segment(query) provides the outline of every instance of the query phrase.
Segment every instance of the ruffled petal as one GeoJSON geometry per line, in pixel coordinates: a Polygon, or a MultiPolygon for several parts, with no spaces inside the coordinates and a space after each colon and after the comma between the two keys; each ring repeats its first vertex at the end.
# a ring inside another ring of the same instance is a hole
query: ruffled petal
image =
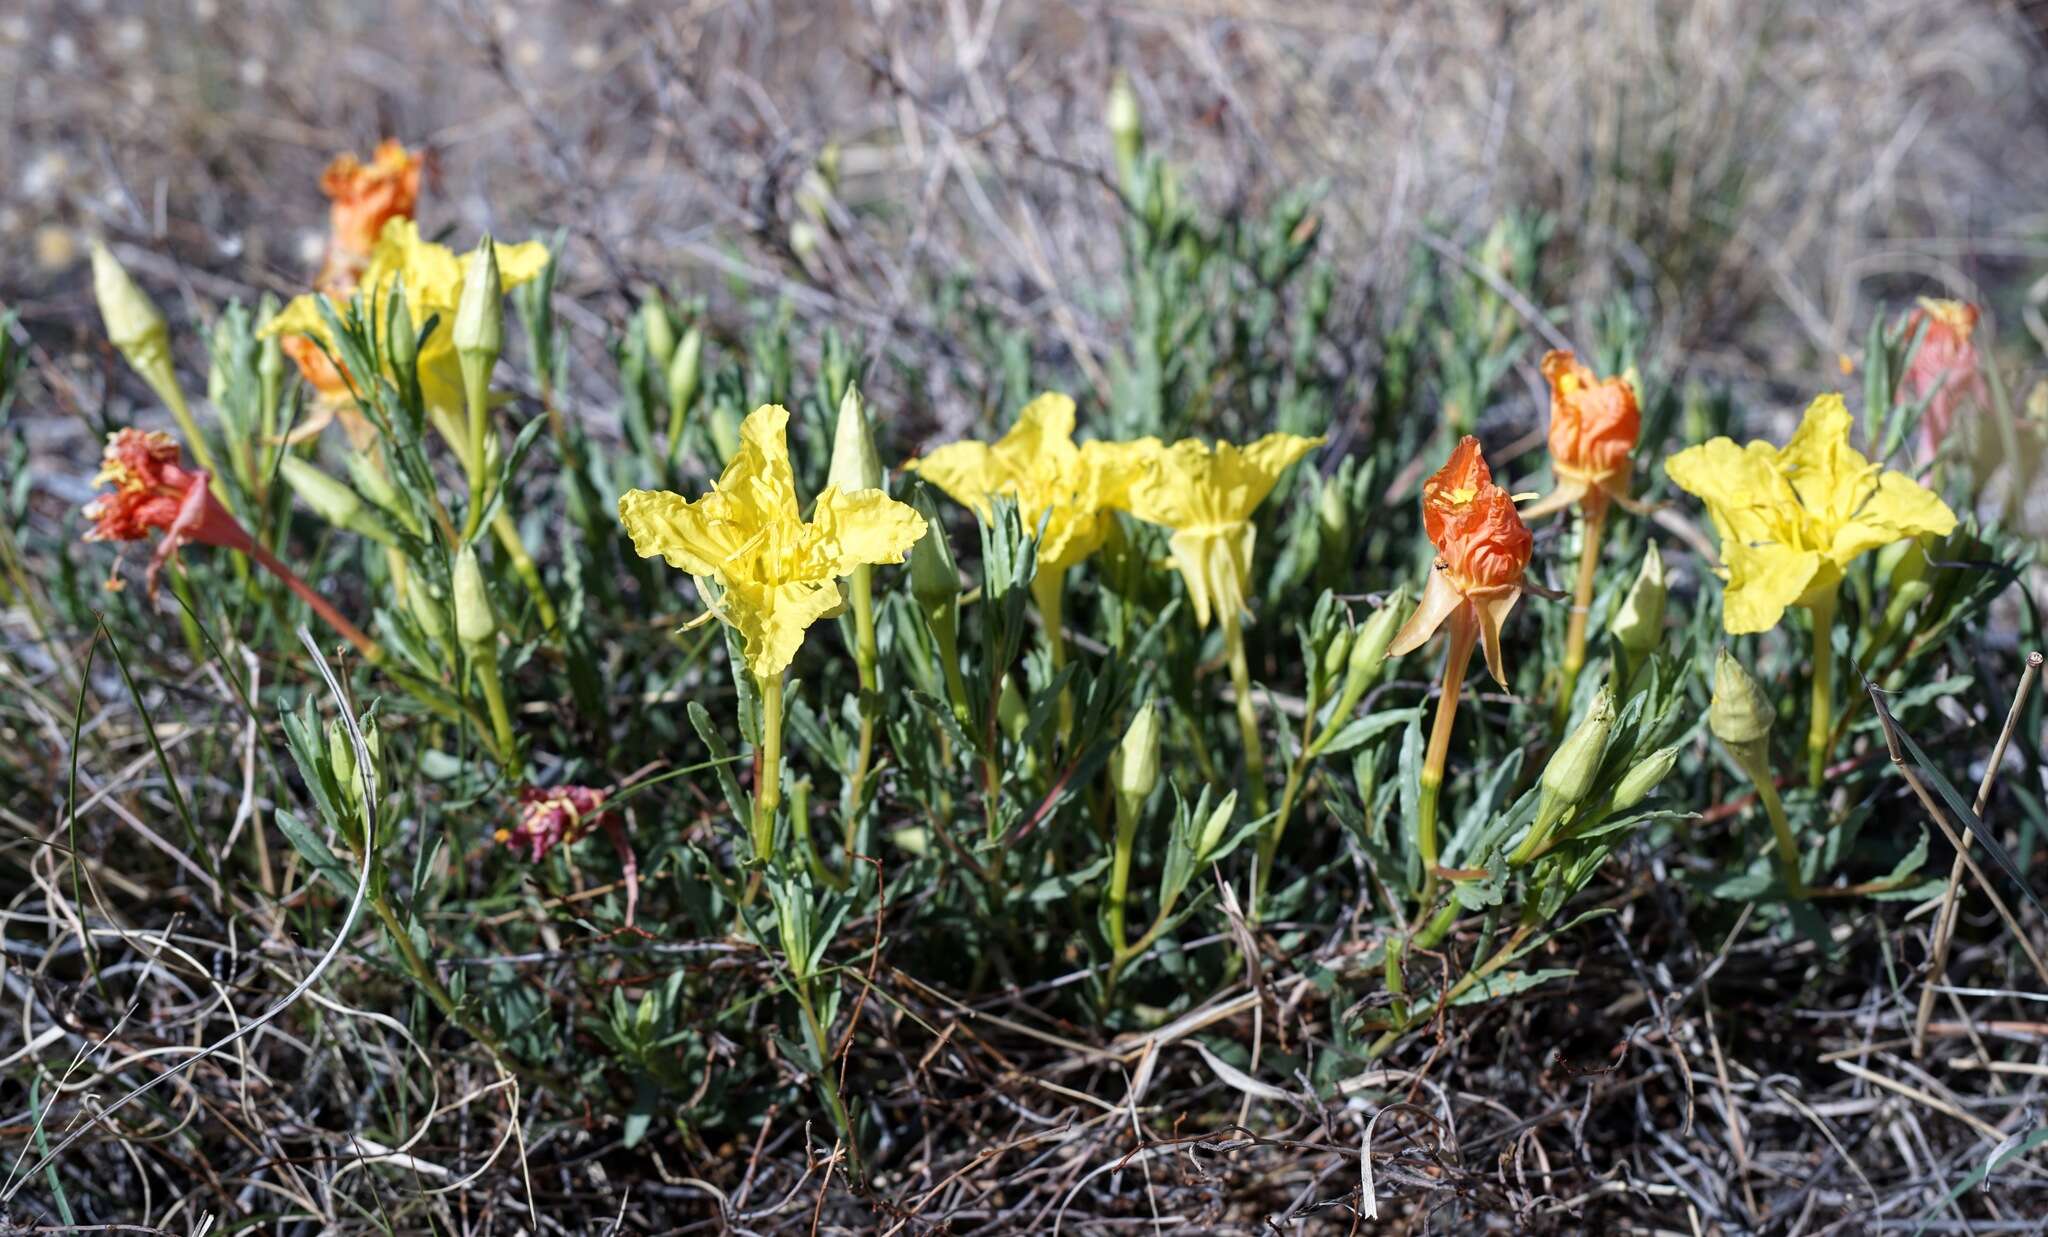
{"type": "Polygon", "coordinates": [[[925,533],[927,524],[915,509],[873,488],[847,492],[828,487],[818,497],[811,525],[833,576],[845,575],[859,565],[898,564],[925,533]]]}

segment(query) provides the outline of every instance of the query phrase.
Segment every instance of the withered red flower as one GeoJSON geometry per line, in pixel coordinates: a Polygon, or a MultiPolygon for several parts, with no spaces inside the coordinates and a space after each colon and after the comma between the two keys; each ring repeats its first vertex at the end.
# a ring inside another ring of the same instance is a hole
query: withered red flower
{"type": "Polygon", "coordinates": [[[519,790],[517,818],[513,826],[496,829],[495,840],[516,851],[524,851],[527,860],[538,863],[557,845],[573,844],[594,829],[603,831],[620,860],[626,896],[624,923],[630,928],[634,921],[638,892],[638,861],[618,812],[605,810],[610,792],[596,787],[568,784],[547,788],[524,786],[519,790]]]}
{"type": "Polygon", "coordinates": [[[1506,491],[1494,483],[1476,437],[1463,437],[1446,465],[1424,483],[1422,502],[1425,530],[1439,553],[1420,604],[1388,649],[1394,657],[1421,647],[1448,619],[1453,623],[1454,640],[1478,639],[1484,649],[1489,671],[1505,686],[1500,640],[1501,625],[1521,595],[1523,577],[1533,548],[1533,537],[1506,491]]]}
{"type": "Polygon", "coordinates": [[[1579,501],[1604,502],[1609,497],[1626,499],[1632,454],[1640,434],[1640,413],[1633,385],[1623,377],[1599,378],[1570,351],[1554,350],[1542,357],[1541,369],[1551,389],[1551,418],[1547,440],[1557,485],[1554,491],[1526,509],[1524,515],[1531,518],[1551,513],[1579,501]]]}
{"type": "MultiPolygon", "coordinates": [[[[381,660],[381,649],[261,544],[257,544],[213,492],[208,472],[183,466],[179,445],[168,433],[126,427],[109,435],[95,484],[113,487],[86,505],[82,512],[93,524],[83,537],[90,541],[141,541],[160,531],[162,535],[145,573],[150,599],[156,599],[159,572],[187,542],[239,551],[280,580],[370,661],[381,660]]],[[[123,587],[118,575],[110,575],[105,587],[113,591],[123,587]]]]}
{"type": "MultiPolygon", "coordinates": [[[[179,444],[167,433],[128,427],[109,435],[95,484],[114,487],[85,506],[84,515],[94,523],[84,539],[94,541],[138,541],[160,530],[165,534],[154,553],[145,575],[153,599],[160,570],[188,540],[250,553],[253,541],[230,513],[212,495],[207,472],[182,466],[179,444]]],[[[109,577],[109,589],[122,587],[117,577],[109,577]]]]}
{"type": "Polygon", "coordinates": [[[609,823],[611,815],[603,810],[608,795],[605,790],[581,785],[564,785],[550,788],[526,786],[519,789],[517,819],[511,827],[499,827],[494,836],[498,842],[515,850],[524,850],[530,861],[539,862],[557,845],[572,844],[593,828],[609,823]]]}
{"type": "Polygon", "coordinates": [[[1901,379],[1902,391],[1909,400],[1928,400],[1921,423],[1922,439],[1926,454],[1932,456],[1953,427],[1958,409],[1967,402],[1984,403],[1986,394],[1973,334],[1981,313],[1975,305],[1963,301],[1922,298],[1904,321],[1908,339],[1924,325],[1925,331],[1901,379]]]}

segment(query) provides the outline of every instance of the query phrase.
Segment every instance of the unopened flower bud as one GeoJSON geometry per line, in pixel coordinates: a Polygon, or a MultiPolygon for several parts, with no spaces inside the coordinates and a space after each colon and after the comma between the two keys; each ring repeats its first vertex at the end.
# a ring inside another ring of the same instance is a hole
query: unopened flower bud
{"type": "Polygon", "coordinates": [[[1663,563],[1655,541],[1649,543],[1637,575],[1614,615],[1610,629],[1631,658],[1641,658],[1659,646],[1662,639],[1667,587],[1663,563]]]}
{"type": "Polygon", "coordinates": [[[1377,673],[1386,656],[1386,651],[1406,616],[1409,596],[1405,584],[1388,595],[1384,602],[1365,623],[1361,624],[1351,646],[1347,671],[1347,692],[1350,681],[1360,679],[1367,681],[1377,673]]]}
{"type": "Polygon", "coordinates": [[[1615,715],[1614,699],[1604,687],[1596,696],[1587,714],[1565,739],[1547,763],[1541,778],[1544,795],[1554,796],[1560,805],[1573,805],[1583,800],[1590,791],[1599,771],[1615,715]]]}
{"type": "Polygon", "coordinates": [[[1317,517],[1323,536],[1331,542],[1341,546],[1348,540],[1350,517],[1343,485],[1335,478],[1323,480],[1317,500],[1317,517]]]}
{"type": "Polygon", "coordinates": [[[1671,771],[1679,753],[1678,746],[1669,746],[1658,750],[1631,767],[1619,783],[1613,797],[1612,811],[1624,811],[1633,807],[1649,795],[1671,771]]]}
{"type": "Polygon", "coordinates": [[[464,644],[473,647],[491,644],[497,634],[497,621],[474,548],[466,546],[457,557],[453,572],[454,603],[457,635],[464,644]]]}
{"type": "Polygon", "coordinates": [[[1029,711],[1016,683],[1016,676],[1010,675],[1005,677],[997,702],[998,722],[1003,732],[1013,743],[1021,742],[1024,731],[1029,721],[1029,711]]]}
{"type": "Polygon", "coordinates": [[[108,338],[135,369],[154,384],[157,370],[169,362],[169,334],[166,320],[148,295],[138,286],[104,243],[94,240],[91,249],[94,291],[108,338]]]}
{"type": "Polygon", "coordinates": [[[1718,652],[1709,715],[1709,727],[1715,737],[1731,747],[1746,747],[1765,741],[1775,720],[1775,710],[1761,688],[1734,656],[1723,648],[1718,652]]]}
{"type": "Polygon", "coordinates": [[[1105,110],[1105,124],[1111,135],[1115,156],[1120,169],[1127,173],[1134,166],[1142,147],[1143,131],[1139,101],[1126,74],[1118,72],[1113,79],[1105,110]]]}
{"type": "Polygon", "coordinates": [[[382,326],[384,333],[384,347],[393,377],[406,375],[417,369],[418,329],[414,324],[408,306],[402,274],[393,282],[382,312],[388,316],[382,326]]]}
{"type": "Polygon", "coordinates": [[[333,526],[357,532],[386,544],[392,544],[395,539],[379,519],[365,508],[362,498],[357,492],[300,457],[287,453],[279,459],[278,469],[294,492],[324,520],[333,526]]]}
{"type": "Polygon", "coordinates": [[[826,483],[844,492],[881,488],[883,479],[882,470],[862,397],[857,387],[849,384],[839,406],[834,444],[826,483]]]}
{"type": "MultiPolygon", "coordinates": [[[[275,334],[259,333],[256,341],[257,351],[257,372],[265,408],[275,408],[280,398],[285,377],[285,361],[279,336],[275,334]]],[[[258,304],[255,320],[259,324],[267,322],[278,314],[280,307],[274,294],[265,293],[258,304]]]]}
{"type": "Polygon", "coordinates": [[[674,325],[661,293],[651,288],[648,297],[641,305],[639,313],[645,344],[651,360],[650,368],[665,371],[669,365],[677,345],[674,325]]]}
{"type": "Polygon", "coordinates": [[[693,324],[684,333],[669,362],[666,377],[671,425],[679,425],[682,417],[694,400],[701,379],[701,361],[705,337],[700,326],[693,324]]]}
{"type": "Polygon", "coordinates": [[[1348,655],[1356,633],[1350,627],[1340,627],[1324,648],[1320,664],[1322,677],[1325,684],[1337,678],[1348,664],[1348,655]]]}
{"type": "Polygon", "coordinates": [[[1207,859],[1221,846],[1234,815],[1236,791],[1234,790],[1225,795],[1203,824],[1198,837],[1197,853],[1198,861],[1207,859]]]}
{"type": "Polygon", "coordinates": [[[912,548],[910,555],[910,572],[912,595],[928,613],[935,607],[949,606],[957,601],[960,590],[958,569],[945,532],[926,490],[920,484],[909,503],[926,521],[926,533],[912,548]]]}
{"type": "Polygon", "coordinates": [[[380,755],[380,733],[373,719],[361,725],[364,747],[370,759],[367,775],[358,760],[355,745],[343,721],[339,717],[329,726],[329,753],[330,765],[339,789],[361,814],[366,801],[365,779],[373,793],[378,779],[377,765],[380,755]]]}
{"type": "Polygon", "coordinates": [[[722,463],[728,462],[737,454],[740,444],[739,426],[740,420],[737,410],[728,402],[719,402],[712,410],[709,427],[712,441],[722,463]]]}
{"type": "Polygon", "coordinates": [[[421,575],[413,573],[406,575],[403,591],[404,600],[410,613],[425,635],[436,645],[444,644],[448,631],[448,623],[443,599],[430,589],[421,575]]]}
{"type": "Polygon", "coordinates": [[[1112,780],[1119,794],[1132,809],[1149,795],[1158,782],[1160,769],[1160,720],[1155,704],[1149,698],[1136,713],[1110,760],[1112,780]]]}
{"type": "Polygon", "coordinates": [[[502,287],[499,267],[492,238],[486,234],[470,257],[452,330],[453,344],[459,354],[486,359],[486,367],[495,362],[502,350],[502,287]]]}

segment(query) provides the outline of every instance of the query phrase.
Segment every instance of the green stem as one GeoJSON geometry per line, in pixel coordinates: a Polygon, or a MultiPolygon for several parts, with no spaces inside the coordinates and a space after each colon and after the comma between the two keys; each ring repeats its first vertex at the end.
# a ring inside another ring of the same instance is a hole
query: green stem
{"type": "Polygon", "coordinates": [[[1240,616],[1227,606],[1221,616],[1223,637],[1228,653],[1238,721],[1245,756],[1246,780],[1250,783],[1256,812],[1262,816],[1269,811],[1270,800],[1265,781],[1266,765],[1254,701],[1240,616]]]}
{"type": "Polygon", "coordinates": [[[1454,721],[1464,680],[1479,633],[1479,623],[1468,603],[1452,613],[1449,639],[1432,729],[1419,779],[1417,843],[1424,869],[1424,883],[1417,910],[1418,921],[1432,909],[1439,881],[1437,873],[1439,853],[1438,830],[1439,798],[1454,721]]]}
{"type": "Polygon", "coordinates": [[[762,703],[761,727],[762,739],[757,755],[753,828],[753,845],[755,858],[764,864],[773,859],[775,839],[775,821],[781,798],[783,703],[783,677],[779,674],[770,678],[756,677],[756,687],[762,703]]]}
{"type": "Polygon", "coordinates": [[[492,529],[510,561],[512,567],[533,599],[544,629],[550,634],[557,634],[558,615],[538,568],[527,548],[511,514],[501,507],[492,520],[492,529]]]}
{"type": "Polygon", "coordinates": [[[851,1173],[856,1179],[863,1174],[859,1149],[844,1103],[832,1074],[830,1050],[823,1027],[816,1013],[807,980],[799,980],[792,985],[818,1062],[817,1082],[827,1102],[834,1125],[846,1145],[851,1173]]]}
{"type": "Polygon", "coordinates": [[[496,754],[508,780],[516,782],[523,777],[523,765],[514,736],[494,648],[485,643],[473,653],[475,671],[479,678],[486,700],[496,754]]]}
{"type": "Polygon", "coordinates": [[[1302,727],[1300,749],[1295,760],[1291,763],[1275,817],[1259,837],[1250,912],[1251,921],[1257,923],[1279,846],[1312,762],[1341,726],[1348,708],[1341,700],[1327,727],[1311,741],[1310,737],[1319,702],[1312,684],[1302,727]]]}
{"type": "Polygon", "coordinates": [[[1127,953],[1126,910],[1130,874],[1140,805],[1132,796],[1116,794],[1116,825],[1108,909],[1110,943],[1116,955],[1120,957],[1127,953]]]}
{"type": "Polygon", "coordinates": [[[465,363],[462,367],[465,403],[468,416],[462,453],[469,493],[469,500],[463,536],[465,542],[473,539],[480,524],[488,489],[486,440],[489,431],[488,374],[480,367],[465,363]]]}
{"type": "Polygon", "coordinates": [[[1807,896],[1800,865],[1799,847],[1775,784],[1765,743],[1760,741],[1742,747],[1727,745],[1731,754],[1755,786],[1772,825],[1779,866],[1790,897],[1796,900],[1807,896]]]}
{"type": "Polygon", "coordinates": [[[1831,592],[1824,600],[1810,607],[1813,624],[1813,666],[1811,688],[1812,692],[1807,745],[1809,784],[1818,792],[1822,787],[1831,741],[1834,653],[1831,636],[1836,607],[1836,596],[1831,592]]]}
{"type": "MultiPolygon", "coordinates": [[[[1031,591],[1043,625],[1052,670],[1056,674],[1066,665],[1066,644],[1063,628],[1063,598],[1065,570],[1042,569],[1032,578],[1031,591]]],[[[1058,737],[1063,743],[1071,732],[1073,708],[1071,693],[1063,689],[1060,696],[1058,737]]]]}
{"type": "Polygon", "coordinates": [[[1585,663],[1588,626],[1609,505],[1606,495],[1593,489],[1581,501],[1581,549],[1574,595],[1569,617],[1565,651],[1560,667],[1560,687],[1553,705],[1552,733],[1561,734],[1569,717],[1576,684],[1585,663]]]}
{"type": "Polygon", "coordinates": [[[386,895],[375,891],[370,896],[370,905],[384,925],[406,969],[437,1008],[454,1024],[482,1045],[497,1059],[504,1060],[504,1050],[493,1033],[486,1027],[471,1020],[462,1012],[432,967],[418,951],[409,933],[398,918],[386,895]]]}
{"type": "Polygon", "coordinates": [[[858,702],[859,732],[855,764],[847,786],[845,811],[845,849],[846,863],[850,874],[857,848],[857,835],[865,791],[865,784],[871,765],[875,732],[875,714],[879,699],[878,665],[879,657],[874,614],[872,568],[861,564],[848,577],[855,632],[854,651],[860,689],[858,702]]]}

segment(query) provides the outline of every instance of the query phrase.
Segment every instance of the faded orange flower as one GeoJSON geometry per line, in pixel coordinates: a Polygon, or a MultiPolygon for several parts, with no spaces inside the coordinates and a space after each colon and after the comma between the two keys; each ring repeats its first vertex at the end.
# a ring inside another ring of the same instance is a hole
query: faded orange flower
{"type": "Polygon", "coordinates": [[[1904,324],[1908,340],[1924,323],[1925,331],[1902,378],[1902,391],[1910,400],[1928,399],[1921,425],[1925,453],[1931,457],[1954,426],[1957,410],[1968,401],[1983,403],[1986,391],[1978,363],[1978,354],[1972,337],[1981,312],[1974,304],[1955,300],[1921,298],[1916,309],[1910,312],[1904,324]]]}
{"type": "Polygon", "coordinates": [[[326,257],[315,285],[325,291],[346,293],[367,264],[386,223],[393,218],[412,218],[416,210],[423,158],[394,139],[384,139],[367,163],[352,153],[339,154],[325,169],[319,186],[330,201],[330,235],[326,257]]]}
{"type": "Polygon", "coordinates": [[[1399,656],[1422,646],[1448,619],[1454,623],[1454,638],[1476,635],[1483,647],[1489,670],[1497,681],[1506,684],[1500,644],[1500,626],[1521,596],[1523,576],[1532,551],[1533,537],[1507,492],[1494,483],[1477,438],[1465,435],[1444,467],[1424,483],[1422,503],[1425,531],[1439,552],[1419,606],[1389,647],[1388,656],[1399,656]]]}
{"type": "Polygon", "coordinates": [[[1570,351],[1554,350],[1543,356],[1540,367],[1551,388],[1551,417],[1548,440],[1557,487],[1523,512],[1529,519],[1560,510],[1584,499],[1600,503],[1609,498],[1627,499],[1632,454],[1640,433],[1640,414],[1634,386],[1623,377],[1599,378],[1570,351]]]}

